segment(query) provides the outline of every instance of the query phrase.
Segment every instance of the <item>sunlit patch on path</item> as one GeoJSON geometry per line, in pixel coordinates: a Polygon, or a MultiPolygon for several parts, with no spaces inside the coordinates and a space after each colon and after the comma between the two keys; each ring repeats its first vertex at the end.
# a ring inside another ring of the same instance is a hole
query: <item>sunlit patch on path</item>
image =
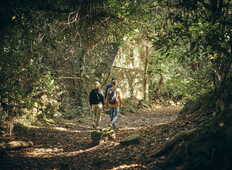
{"type": "Polygon", "coordinates": [[[106,169],[109,170],[119,170],[131,168],[144,168],[146,167],[141,164],[128,164],[130,165],[125,164],[123,165],[121,165],[117,167],[115,167],[111,169],[106,169]]]}
{"type": "MultiPolygon", "coordinates": [[[[90,148],[77,150],[77,151],[66,152],[65,153],[63,148],[34,148],[31,150],[24,153],[23,157],[35,157],[46,158],[50,158],[56,156],[61,157],[65,157],[78,156],[80,154],[84,153],[91,152],[95,151],[99,149],[102,149],[102,147],[101,145],[97,145],[90,148]]],[[[119,143],[113,142],[105,142],[104,145],[105,149],[107,147],[113,147],[119,145],[119,143]]]]}
{"type": "Polygon", "coordinates": [[[35,126],[29,125],[31,126],[27,126],[28,128],[41,129],[46,129],[59,131],[64,132],[78,133],[87,132],[91,132],[91,130],[73,130],[68,128],[62,127],[41,127],[35,126]]]}

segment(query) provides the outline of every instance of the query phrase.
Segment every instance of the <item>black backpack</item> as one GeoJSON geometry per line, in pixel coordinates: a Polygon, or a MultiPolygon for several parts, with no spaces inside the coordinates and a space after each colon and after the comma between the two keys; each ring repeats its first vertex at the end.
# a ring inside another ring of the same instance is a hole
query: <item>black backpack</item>
{"type": "Polygon", "coordinates": [[[118,100],[117,99],[117,94],[116,89],[110,88],[109,88],[107,92],[107,96],[109,104],[117,104],[118,100]]]}

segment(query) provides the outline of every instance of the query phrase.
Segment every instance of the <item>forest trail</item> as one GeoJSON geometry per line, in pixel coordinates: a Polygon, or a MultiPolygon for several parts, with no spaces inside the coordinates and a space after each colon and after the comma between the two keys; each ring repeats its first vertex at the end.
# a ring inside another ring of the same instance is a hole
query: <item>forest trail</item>
{"type": "MultiPolygon", "coordinates": [[[[92,123],[91,118],[81,118],[70,120],[60,120],[54,125],[38,127],[40,126],[31,126],[27,128],[17,129],[17,133],[11,137],[3,137],[1,140],[9,141],[14,140],[32,141],[34,145],[32,147],[16,150],[8,151],[0,156],[3,156],[0,160],[0,169],[66,169],[81,169],[85,170],[94,169],[149,169],[150,157],[167,141],[179,131],[171,126],[175,120],[180,109],[179,107],[171,106],[168,107],[163,107],[136,113],[132,113],[120,114],[118,121],[118,129],[116,133],[116,139],[113,141],[109,140],[94,146],[91,140],[90,134],[92,130],[92,123]],[[135,145],[121,146],[120,141],[132,134],[139,134],[141,137],[140,143],[135,145]]],[[[103,128],[109,126],[110,121],[108,115],[104,113],[100,126],[103,128]]]]}

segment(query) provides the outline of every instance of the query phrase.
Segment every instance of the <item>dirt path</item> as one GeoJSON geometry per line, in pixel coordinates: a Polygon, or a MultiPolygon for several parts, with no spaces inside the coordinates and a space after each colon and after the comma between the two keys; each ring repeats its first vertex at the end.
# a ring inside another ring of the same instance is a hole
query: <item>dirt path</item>
{"type": "MultiPolygon", "coordinates": [[[[90,118],[81,118],[73,120],[61,120],[54,126],[41,127],[33,126],[26,128],[16,128],[17,132],[13,137],[9,138],[5,137],[0,139],[5,141],[18,140],[32,141],[34,143],[33,147],[17,150],[4,152],[0,161],[0,169],[54,169],[79,169],[83,170],[96,169],[148,169],[149,157],[166,141],[175,133],[168,125],[176,119],[179,108],[175,107],[164,107],[153,110],[142,111],[144,112],[122,114],[119,116],[118,123],[119,128],[116,135],[117,136],[115,141],[108,141],[95,146],[91,144],[90,134],[92,130],[91,126],[92,122],[90,118]],[[120,140],[134,133],[138,133],[142,138],[139,144],[135,145],[123,146],[119,144],[120,140]]],[[[102,128],[109,126],[109,115],[103,115],[103,117],[100,125],[102,128]]]]}

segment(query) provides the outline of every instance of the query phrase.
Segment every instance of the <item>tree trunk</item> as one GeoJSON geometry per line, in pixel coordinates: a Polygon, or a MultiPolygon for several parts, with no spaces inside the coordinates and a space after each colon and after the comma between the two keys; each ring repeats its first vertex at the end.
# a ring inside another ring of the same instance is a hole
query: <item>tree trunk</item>
{"type": "Polygon", "coordinates": [[[145,55],[144,59],[145,58],[144,66],[144,70],[143,85],[144,101],[148,101],[149,99],[148,86],[149,88],[148,81],[148,65],[149,67],[148,58],[148,47],[145,47],[145,55]]]}
{"type": "Polygon", "coordinates": [[[76,94],[78,105],[79,106],[83,106],[84,90],[84,86],[85,84],[83,74],[84,76],[84,61],[85,53],[83,49],[82,50],[79,56],[79,70],[77,74],[80,79],[78,81],[78,85],[76,90],[76,94]]]}

